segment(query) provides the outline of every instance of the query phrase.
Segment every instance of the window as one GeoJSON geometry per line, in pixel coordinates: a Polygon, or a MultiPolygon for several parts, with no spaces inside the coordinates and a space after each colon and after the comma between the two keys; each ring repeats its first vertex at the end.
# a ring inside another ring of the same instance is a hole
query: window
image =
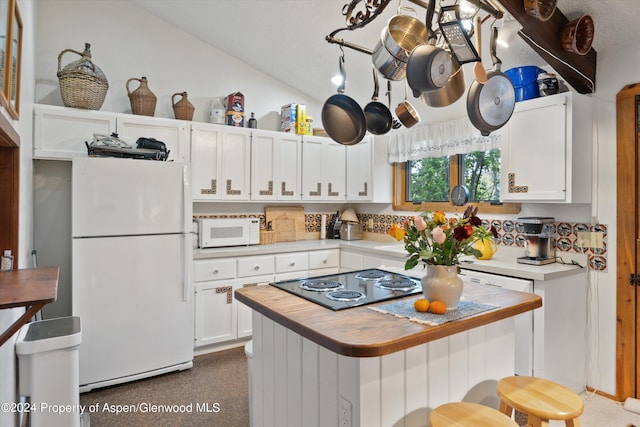
{"type": "Polygon", "coordinates": [[[451,190],[461,182],[469,191],[469,202],[480,206],[483,212],[508,213],[516,213],[520,211],[520,204],[501,204],[500,199],[500,149],[492,149],[487,151],[480,151],[464,154],[405,161],[407,162],[394,164],[394,209],[401,210],[415,210],[419,205],[422,209],[456,211],[465,210],[465,206],[459,207],[454,205],[450,199],[451,190]]]}

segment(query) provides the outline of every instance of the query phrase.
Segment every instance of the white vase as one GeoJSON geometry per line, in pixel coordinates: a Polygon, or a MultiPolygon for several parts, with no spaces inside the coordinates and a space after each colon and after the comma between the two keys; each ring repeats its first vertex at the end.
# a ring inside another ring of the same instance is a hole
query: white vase
{"type": "Polygon", "coordinates": [[[457,273],[457,266],[431,265],[427,265],[427,274],[421,280],[423,293],[426,299],[432,302],[436,300],[444,302],[448,310],[456,309],[463,289],[463,282],[457,273]]]}

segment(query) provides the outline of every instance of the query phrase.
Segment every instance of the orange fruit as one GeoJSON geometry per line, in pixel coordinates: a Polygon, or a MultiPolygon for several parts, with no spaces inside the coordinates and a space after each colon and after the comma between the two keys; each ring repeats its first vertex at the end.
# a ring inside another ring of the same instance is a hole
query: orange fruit
{"type": "Polygon", "coordinates": [[[430,305],[430,311],[435,314],[443,314],[445,313],[447,308],[445,303],[441,301],[432,301],[430,305]]]}
{"type": "Polygon", "coordinates": [[[430,306],[430,302],[426,299],[417,299],[414,303],[414,307],[416,311],[421,312],[426,312],[428,311],[430,306]]]}

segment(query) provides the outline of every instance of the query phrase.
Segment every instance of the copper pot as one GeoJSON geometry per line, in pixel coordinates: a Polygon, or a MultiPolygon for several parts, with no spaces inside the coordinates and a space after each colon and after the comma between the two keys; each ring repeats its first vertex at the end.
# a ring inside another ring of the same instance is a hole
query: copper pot
{"type": "Polygon", "coordinates": [[[420,121],[420,117],[418,113],[413,106],[409,103],[407,99],[406,84],[405,85],[405,99],[396,107],[395,111],[396,115],[400,121],[405,127],[409,128],[415,125],[420,121]]]}
{"type": "Polygon", "coordinates": [[[586,55],[590,51],[594,36],[594,22],[590,15],[583,15],[583,16],[566,24],[563,29],[561,35],[561,41],[564,50],[582,55],[586,55]]]}

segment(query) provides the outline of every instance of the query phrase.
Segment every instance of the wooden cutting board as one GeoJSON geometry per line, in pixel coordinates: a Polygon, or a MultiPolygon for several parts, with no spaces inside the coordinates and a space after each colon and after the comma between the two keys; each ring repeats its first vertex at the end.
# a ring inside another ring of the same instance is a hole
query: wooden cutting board
{"type": "Polygon", "coordinates": [[[305,236],[305,220],[304,207],[300,206],[280,206],[275,207],[265,207],[265,218],[267,223],[272,222],[272,229],[275,233],[275,241],[278,242],[304,240],[305,236]]]}

